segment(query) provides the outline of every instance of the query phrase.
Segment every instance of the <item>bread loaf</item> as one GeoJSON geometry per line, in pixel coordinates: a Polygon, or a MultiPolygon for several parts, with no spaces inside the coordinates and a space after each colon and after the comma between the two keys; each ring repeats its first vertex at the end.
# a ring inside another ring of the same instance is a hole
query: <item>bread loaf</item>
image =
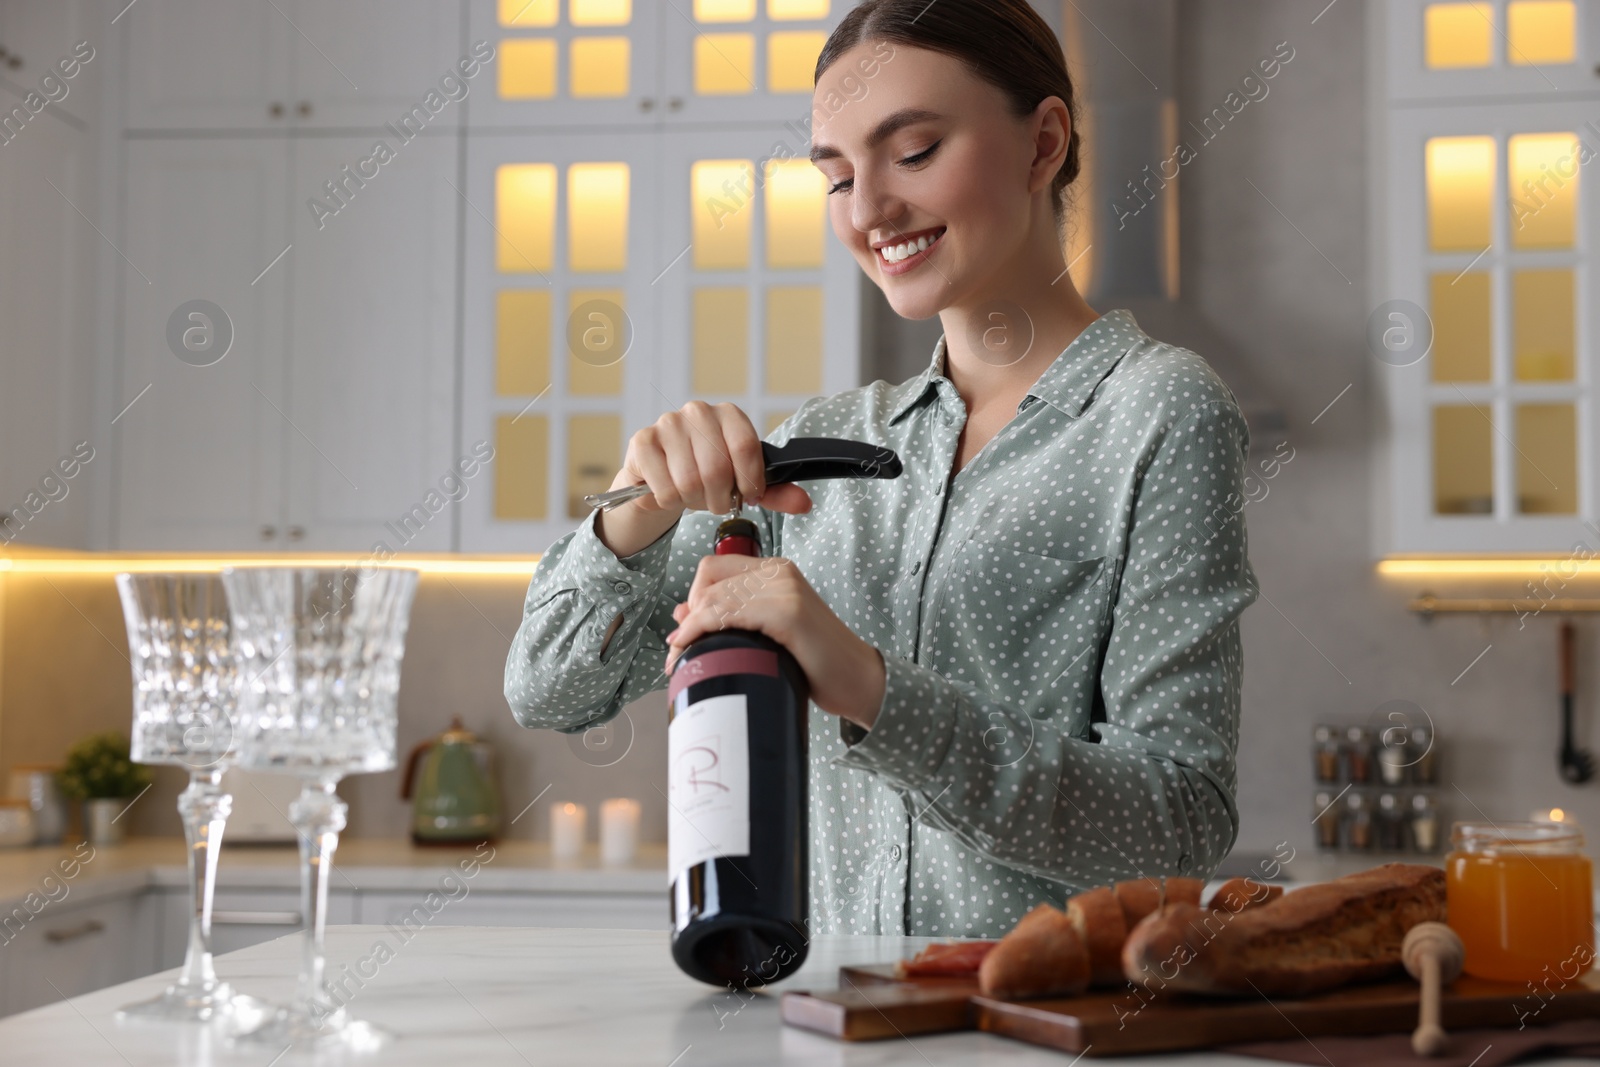
{"type": "Polygon", "coordinates": [[[1188,903],[1199,905],[1204,886],[1202,880],[1180,877],[1170,877],[1165,879],[1147,878],[1118,882],[1113,889],[1122,909],[1126,926],[1130,931],[1148,915],[1155,911],[1162,900],[1164,883],[1165,887],[1165,903],[1188,903]]]}
{"type": "Polygon", "coordinates": [[[1088,950],[1066,914],[1048,903],[1033,908],[985,957],[979,968],[979,983],[981,992],[990,997],[1017,999],[1055,995],[1068,996],[1082,993],[1090,984],[1091,970],[1088,950]]]}
{"type": "Polygon", "coordinates": [[[1108,887],[1100,887],[1076,895],[1067,901],[1066,914],[1088,951],[1091,968],[1091,984],[1121,986],[1125,982],[1121,962],[1121,951],[1129,931],[1114,890],[1108,887]]]}
{"type": "Polygon", "coordinates": [[[1221,886],[1212,896],[1207,906],[1211,909],[1234,913],[1269,903],[1284,894],[1283,886],[1260,883],[1247,878],[1234,878],[1221,886]]]}
{"type": "Polygon", "coordinates": [[[1237,913],[1204,909],[1188,903],[1170,904],[1145,918],[1130,932],[1122,957],[1126,979],[1146,986],[1215,995],[1305,996],[1352,982],[1383,978],[1402,971],[1401,948],[1406,931],[1422,921],[1442,921],[1445,915],[1445,874],[1439,867],[1393,863],[1324,883],[1313,884],[1237,913]]]}

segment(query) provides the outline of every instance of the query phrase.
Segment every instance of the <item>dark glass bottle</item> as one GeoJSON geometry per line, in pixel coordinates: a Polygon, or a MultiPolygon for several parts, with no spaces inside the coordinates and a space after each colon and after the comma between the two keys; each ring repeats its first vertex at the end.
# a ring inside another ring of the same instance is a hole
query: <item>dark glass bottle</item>
{"type": "MultiPolygon", "coordinates": [[[[809,851],[807,783],[808,684],[788,650],[761,633],[728,628],[702,636],[682,651],[669,681],[669,851],[673,958],[687,975],[720,987],[752,988],[785,978],[802,964],[807,954],[809,851]]],[[[714,552],[761,555],[758,530],[749,520],[735,517],[718,526],[714,552]]]]}

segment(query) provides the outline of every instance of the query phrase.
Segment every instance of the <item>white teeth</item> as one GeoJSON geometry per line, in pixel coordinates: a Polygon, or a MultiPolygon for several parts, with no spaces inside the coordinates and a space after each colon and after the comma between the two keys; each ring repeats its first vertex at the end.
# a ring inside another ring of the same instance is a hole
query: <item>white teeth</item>
{"type": "Polygon", "coordinates": [[[879,250],[885,262],[898,263],[915,254],[924,251],[938,240],[942,233],[931,236],[923,235],[918,237],[915,241],[885,246],[879,250]]]}

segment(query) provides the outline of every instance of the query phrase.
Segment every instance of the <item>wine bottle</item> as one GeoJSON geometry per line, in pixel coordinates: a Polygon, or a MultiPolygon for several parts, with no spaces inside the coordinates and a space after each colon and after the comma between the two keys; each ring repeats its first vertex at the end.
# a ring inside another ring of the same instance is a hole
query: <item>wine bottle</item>
{"type": "MultiPolygon", "coordinates": [[[[719,987],[753,988],[786,978],[804,963],[808,943],[809,831],[807,746],[810,686],[796,661],[782,645],[758,632],[727,628],[701,636],[680,652],[669,679],[668,776],[669,861],[673,958],[687,975],[719,987]]],[[[763,441],[766,485],[830,478],[895,479],[902,473],[902,462],[892,450],[855,441],[830,438],[794,438],[781,447],[763,441]]],[[[712,550],[717,554],[763,555],[758,528],[739,514],[741,502],[735,495],[734,516],[719,525],[712,550]]]]}
{"type": "MultiPolygon", "coordinates": [[[[729,629],[703,635],[680,652],[669,683],[669,868],[671,875],[672,954],[679,967],[692,978],[723,987],[752,988],[787,977],[804,962],[807,950],[809,853],[807,782],[809,684],[789,651],[761,633],[729,629]]],[[[750,520],[734,517],[718,526],[714,552],[760,555],[759,532],[750,520]]]]}

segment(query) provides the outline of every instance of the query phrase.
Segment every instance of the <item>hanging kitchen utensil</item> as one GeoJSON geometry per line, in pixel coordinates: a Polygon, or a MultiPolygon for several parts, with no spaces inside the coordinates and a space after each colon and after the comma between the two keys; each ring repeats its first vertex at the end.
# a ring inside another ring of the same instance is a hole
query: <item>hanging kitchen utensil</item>
{"type": "Polygon", "coordinates": [[[1562,621],[1560,629],[1560,653],[1562,696],[1562,746],[1560,752],[1560,768],[1563,779],[1572,784],[1583,784],[1593,777],[1595,768],[1594,759],[1591,753],[1576,746],[1574,734],[1574,650],[1575,628],[1571,621],[1562,621]]]}

